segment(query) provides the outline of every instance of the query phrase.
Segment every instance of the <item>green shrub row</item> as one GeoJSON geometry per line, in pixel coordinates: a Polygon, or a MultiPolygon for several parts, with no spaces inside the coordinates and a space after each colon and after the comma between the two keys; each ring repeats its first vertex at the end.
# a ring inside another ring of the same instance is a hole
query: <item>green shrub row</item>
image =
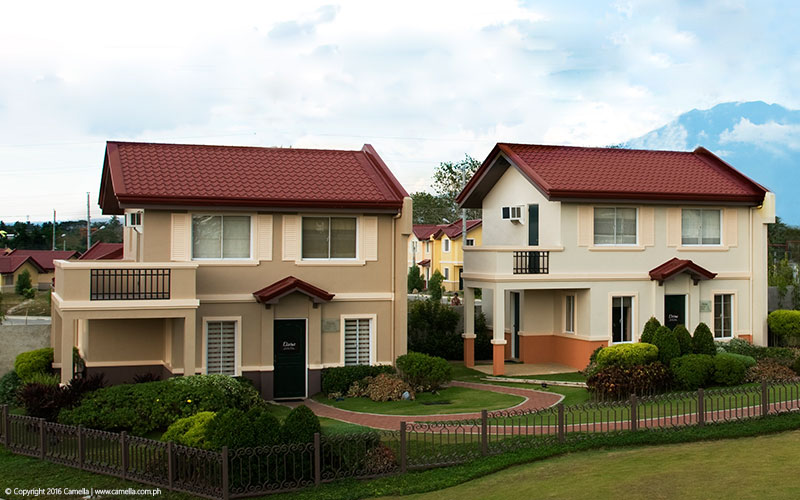
{"type": "Polygon", "coordinates": [[[756,360],[749,356],[730,353],[721,353],[714,356],[703,354],[691,354],[674,359],[671,364],[671,369],[678,387],[688,390],[695,390],[701,387],[705,387],[713,383],[719,385],[737,385],[745,382],[748,369],[756,364],[756,360]]]}
{"type": "Polygon", "coordinates": [[[646,343],[627,343],[612,345],[599,351],[596,356],[596,363],[599,369],[605,368],[609,366],[616,366],[624,368],[629,368],[636,365],[642,365],[651,363],[659,359],[659,350],[655,345],[646,343]]]}
{"type": "Polygon", "coordinates": [[[357,365],[350,366],[327,368],[322,371],[321,378],[321,388],[324,395],[335,393],[346,394],[353,383],[361,380],[367,377],[373,377],[383,373],[395,374],[395,369],[391,366],[382,366],[357,365]]]}

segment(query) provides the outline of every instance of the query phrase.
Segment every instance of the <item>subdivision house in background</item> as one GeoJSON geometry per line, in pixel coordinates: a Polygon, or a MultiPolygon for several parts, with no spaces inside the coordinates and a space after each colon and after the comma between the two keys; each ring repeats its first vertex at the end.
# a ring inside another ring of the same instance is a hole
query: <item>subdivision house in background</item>
{"type": "MultiPolygon", "coordinates": [[[[0,257],[0,261],[7,258],[11,258],[10,262],[20,262],[22,258],[29,258],[34,265],[30,267],[26,267],[29,271],[31,275],[31,281],[34,287],[40,290],[46,290],[50,289],[55,273],[54,260],[74,260],[79,258],[80,253],[76,251],[38,250],[33,250],[15,249],[6,254],[4,257],[0,257]]],[[[23,269],[18,269],[13,280],[9,277],[4,276],[3,285],[7,286],[16,284],[16,277],[23,269]],[[5,282],[8,278],[8,284],[5,282]]]]}
{"type": "MultiPolygon", "coordinates": [[[[436,225],[424,224],[414,224],[413,233],[409,240],[409,249],[410,255],[418,254],[417,264],[426,283],[437,269],[444,276],[443,285],[446,291],[453,292],[463,289],[463,282],[461,278],[463,270],[462,231],[464,225],[461,218],[452,223],[436,225]]],[[[473,246],[481,243],[482,237],[481,220],[467,220],[467,246],[473,246]]],[[[408,260],[410,269],[412,260],[408,260]]]]}
{"type": "Polygon", "coordinates": [[[45,272],[31,256],[18,255],[16,256],[6,255],[0,256],[0,292],[5,293],[14,293],[18,277],[22,273],[27,270],[31,277],[31,282],[35,287],[38,280],[38,275],[45,272]]]}
{"type": "Polygon", "coordinates": [[[717,341],[740,337],[765,346],[767,339],[767,224],[775,221],[775,195],[700,146],[692,152],[653,151],[498,143],[457,199],[463,208],[482,208],[485,244],[465,249],[465,354],[467,365],[473,364],[474,320],[474,288],[482,288],[483,308],[493,329],[494,373],[502,374],[504,359],[515,358],[526,363],[554,362],[580,369],[586,365],[591,352],[600,345],[638,341],[643,324],[652,316],[671,327],[684,323],[691,331],[702,321],[710,326],[717,341]]]}
{"type": "Polygon", "coordinates": [[[96,242],[83,254],[79,258],[78,260],[121,260],[123,257],[123,243],[114,243],[96,242]]]}
{"type": "Polygon", "coordinates": [[[252,380],[265,398],[303,398],[320,390],[320,371],[325,367],[359,364],[390,364],[406,351],[406,247],[411,228],[411,200],[370,144],[357,151],[157,144],[108,142],[106,149],[99,200],[104,214],[125,215],[123,260],[57,262],[53,309],[52,341],[63,382],[71,378],[71,347],[77,345],[90,372],[102,372],[113,382],[129,381],[135,374],[149,372],[165,376],[180,374],[213,373],[244,376],[252,380]]]}

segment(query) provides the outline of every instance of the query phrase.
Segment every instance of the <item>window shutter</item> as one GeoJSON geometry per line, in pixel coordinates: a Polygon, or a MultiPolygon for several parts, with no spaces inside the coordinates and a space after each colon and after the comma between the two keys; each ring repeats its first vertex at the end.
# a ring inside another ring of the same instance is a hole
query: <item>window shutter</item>
{"type": "Polygon", "coordinates": [[[299,231],[300,217],[296,215],[283,215],[283,233],[282,238],[283,260],[286,261],[294,261],[298,259],[299,255],[299,231]]]}
{"type": "Polygon", "coordinates": [[[654,210],[654,207],[641,207],[639,211],[640,215],[640,228],[641,232],[640,239],[640,244],[643,246],[654,246],[655,242],[654,210]]]}
{"type": "Polygon", "coordinates": [[[370,335],[371,319],[345,319],[344,338],[345,348],[344,357],[345,365],[370,365],[370,335]]]}
{"type": "Polygon", "coordinates": [[[235,357],[236,353],[235,345],[236,335],[236,321],[214,321],[207,323],[207,350],[206,354],[207,370],[207,374],[220,374],[236,376],[236,361],[235,357]]]}
{"type": "Polygon", "coordinates": [[[738,247],[738,209],[734,208],[726,208],[723,212],[723,225],[724,231],[722,244],[731,247],[738,247]]]}
{"type": "Polygon", "coordinates": [[[378,261],[378,218],[373,216],[372,216],[362,218],[363,223],[365,256],[365,260],[370,261],[378,261]]]}
{"type": "Polygon", "coordinates": [[[587,247],[591,245],[593,240],[593,226],[594,222],[593,215],[593,206],[580,205],[578,208],[578,235],[577,242],[578,246],[582,246],[587,247]]]}
{"type": "Polygon", "coordinates": [[[667,231],[667,246],[672,247],[676,247],[680,245],[682,237],[682,231],[681,224],[682,222],[681,209],[677,207],[667,208],[666,227],[667,231]]]}
{"type": "Polygon", "coordinates": [[[190,244],[191,242],[191,234],[190,214],[172,213],[171,236],[171,255],[170,257],[172,261],[187,261],[191,260],[190,244]]]}
{"type": "Polygon", "coordinates": [[[272,215],[258,215],[257,218],[258,260],[263,261],[272,261],[272,245],[273,223],[273,219],[272,215]]]}

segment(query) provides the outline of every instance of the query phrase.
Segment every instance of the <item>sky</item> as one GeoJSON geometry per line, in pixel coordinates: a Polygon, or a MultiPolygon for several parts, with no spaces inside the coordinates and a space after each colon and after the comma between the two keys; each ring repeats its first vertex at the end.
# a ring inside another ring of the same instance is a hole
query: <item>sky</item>
{"type": "Polygon", "coordinates": [[[467,154],[482,160],[497,141],[596,146],[615,144],[644,135],[692,109],[706,109],[723,102],[760,100],[800,110],[800,5],[790,1],[549,1],[301,2],[160,2],[7,2],[0,25],[0,220],[49,220],[55,208],[60,221],[85,217],[87,191],[95,217],[105,140],[352,149],[371,143],[409,192],[429,190],[432,172],[439,162],[460,160],[467,154]]]}

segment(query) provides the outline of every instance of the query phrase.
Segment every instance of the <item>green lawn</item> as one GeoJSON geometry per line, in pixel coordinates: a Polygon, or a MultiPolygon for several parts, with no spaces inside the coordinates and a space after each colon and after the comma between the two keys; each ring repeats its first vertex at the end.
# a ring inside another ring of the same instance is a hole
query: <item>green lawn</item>
{"type": "Polygon", "coordinates": [[[446,489],[429,493],[399,497],[405,500],[491,499],[504,500],[511,498],[588,500],[612,498],[671,499],[703,499],[726,496],[739,499],[792,499],[800,497],[800,477],[795,470],[797,451],[800,446],[800,430],[781,434],[712,442],[693,443],[625,449],[597,450],[571,454],[536,463],[513,467],[501,472],[446,489]]]}
{"type": "Polygon", "coordinates": [[[441,390],[438,394],[428,393],[417,394],[416,399],[412,401],[375,402],[367,398],[346,398],[341,401],[332,400],[320,395],[315,396],[316,400],[324,404],[351,411],[392,415],[423,415],[446,414],[475,412],[484,409],[494,410],[512,407],[525,401],[522,397],[511,395],[458,387],[449,387],[441,390]]]}

